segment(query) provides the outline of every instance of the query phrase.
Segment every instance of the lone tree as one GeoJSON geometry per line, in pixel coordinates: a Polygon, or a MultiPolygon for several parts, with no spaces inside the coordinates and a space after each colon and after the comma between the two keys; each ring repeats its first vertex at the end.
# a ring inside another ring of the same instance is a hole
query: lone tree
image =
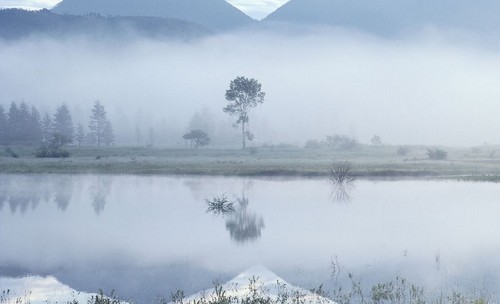
{"type": "Polygon", "coordinates": [[[201,130],[193,130],[183,135],[183,138],[190,141],[190,145],[192,149],[193,148],[197,149],[200,147],[206,146],[210,143],[210,139],[207,133],[201,130]]]}
{"type": "Polygon", "coordinates": [[[261,92],[262,86],[257,80],[240,76],[230,82],[230,88],[226,92],[225,97],[229,104],[223,108],[224,112],[237,117],[236,125],[241,125],[243,150],[246,148],[246,139],[253,140],[253,134],[246,130],[246,125],[249,121],[249,117],[248,114],[251,109],[264,102],[265,92],[261,92]]]}

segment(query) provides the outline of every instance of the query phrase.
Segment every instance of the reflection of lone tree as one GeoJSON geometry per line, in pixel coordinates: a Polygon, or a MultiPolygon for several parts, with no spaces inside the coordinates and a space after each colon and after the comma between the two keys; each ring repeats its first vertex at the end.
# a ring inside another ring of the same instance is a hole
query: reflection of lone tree
{"type": "Polygon", "coordinates": [[[246,125],[249,121],[248,113],[251,109],[264,102],[265,92],[261,91],[262,86],[257,80],[244,77],[238,77],[230,82],[230,88],[226,92],[225,98],[229,103],[223,110],[224,112],[237,117],[236,125],[241,124],[243,150],[246,146],[246,139],[253,140],[253,134],[246,130],[246,125]]]}
{"type": "Polygon", "coordinates": [[[249,203],[248,198],[247,200],[244,195],[241,199],[237,199],[239,205],[235,213],[232,213],[230,217],[226,221],[226,228],[230,233],[230,237],[236,241],[242,243],[260,238],[261,234],[261,230],[265,227],[264,223],[263,218],[252,213],[248,212],[247,208],[249,203]]]}
{"type": "Polygon", "coordinates": [[[183,138],[190,141],[190,147],[193,148],[197,149],[200,147],[206,146],[210,143],[210,139],[207,133],[201,130],[193,130],[183,135],[183,138]]]}

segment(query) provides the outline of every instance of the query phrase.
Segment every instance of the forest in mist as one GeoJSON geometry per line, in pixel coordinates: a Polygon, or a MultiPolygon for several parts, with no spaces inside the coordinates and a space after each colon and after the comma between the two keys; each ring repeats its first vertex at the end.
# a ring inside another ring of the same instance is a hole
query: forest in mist
{"type": "Polygon", "coordinates": [[[0,40],[0,103],[6,108],[12,101],[36,106],[41,115],[52,113],[63,103],[67,105],[75,122],[88,126],[89,110],[96,100],[100,100],[106,109],[114,130],[116,145],[153,145],[184,148],[183,134],[192,129],[205,129],[212,139],[212,145],[238,147],[240,130],[233,128],[234,120],[221,110],[227,103],[224,96],[230,81],[239,76],[253,77],[261,83],[266,96],[265,102],[251,111],[249,126],[256,139],[251,145],[274,144],[303,144],[310,139],[321,140],[332,134],[345,134],[367,144],[376,133],[388,144],[473,145],[498,143],[499,86],[500,48],[492,37],[479,36],[464,32],[428,29],[398,38],[384,38],[341,28],[311,27],[292,33],[284,29],[260,27],[215,34],[188,41],[135,38],[121,41],[106,41],[77,35],[58,38],[34,35],[19,40],[0,40]]]}

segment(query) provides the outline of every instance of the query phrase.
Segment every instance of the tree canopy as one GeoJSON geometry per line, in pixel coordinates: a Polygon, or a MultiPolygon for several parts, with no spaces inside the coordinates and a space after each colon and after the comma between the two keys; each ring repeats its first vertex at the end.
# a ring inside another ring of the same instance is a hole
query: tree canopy
{"type": "Polygon", "coordinates": [[[201,130],[191,130],[191,131],[183,135],[183,138],[190,141],[190,145],[192,149],[193,148],[197,149],[200,147],[206,146],[210,143],[210,139],[207,133],[201,130]]]}
{"type": "Polygon", "coordinates": [[[249,118],[248,114],[251,109],[264,102],[265,96],[265,92],[262,92],[262,86],[256,79],[240,76],[230,82],[230,87],[226,92],[225,97],[228,102],[227,106],[223,108],[223,111],[229,115],[237,117],[236,124],[241,125],[243,150],[246,146],[246,139],[253,140],[253,134],[246,129],[246,126],[249,122],[249,118]]]}

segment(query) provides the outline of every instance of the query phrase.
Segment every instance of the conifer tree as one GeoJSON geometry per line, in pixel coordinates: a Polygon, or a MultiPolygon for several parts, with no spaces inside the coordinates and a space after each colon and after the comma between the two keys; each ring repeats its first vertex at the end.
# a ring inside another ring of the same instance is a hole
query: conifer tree
{"type": "Polygon", "coordinates": [[[61,106],[57,108],[55,115],[54,113],[53,128],[53,133],[61,134],[70,144],[73,140],[74,134],[74,129],[71,115],[66,105],[62,104],[61,106]]]}
{"type": "Polygon", "coordinates": [[[104,142],[104,131],[106,127],[107,121],[105,108],[100,101],[96,101],[91,111],[89,126],[89,138],[92,144],[96,144],[99,148],[104,142]]]}

